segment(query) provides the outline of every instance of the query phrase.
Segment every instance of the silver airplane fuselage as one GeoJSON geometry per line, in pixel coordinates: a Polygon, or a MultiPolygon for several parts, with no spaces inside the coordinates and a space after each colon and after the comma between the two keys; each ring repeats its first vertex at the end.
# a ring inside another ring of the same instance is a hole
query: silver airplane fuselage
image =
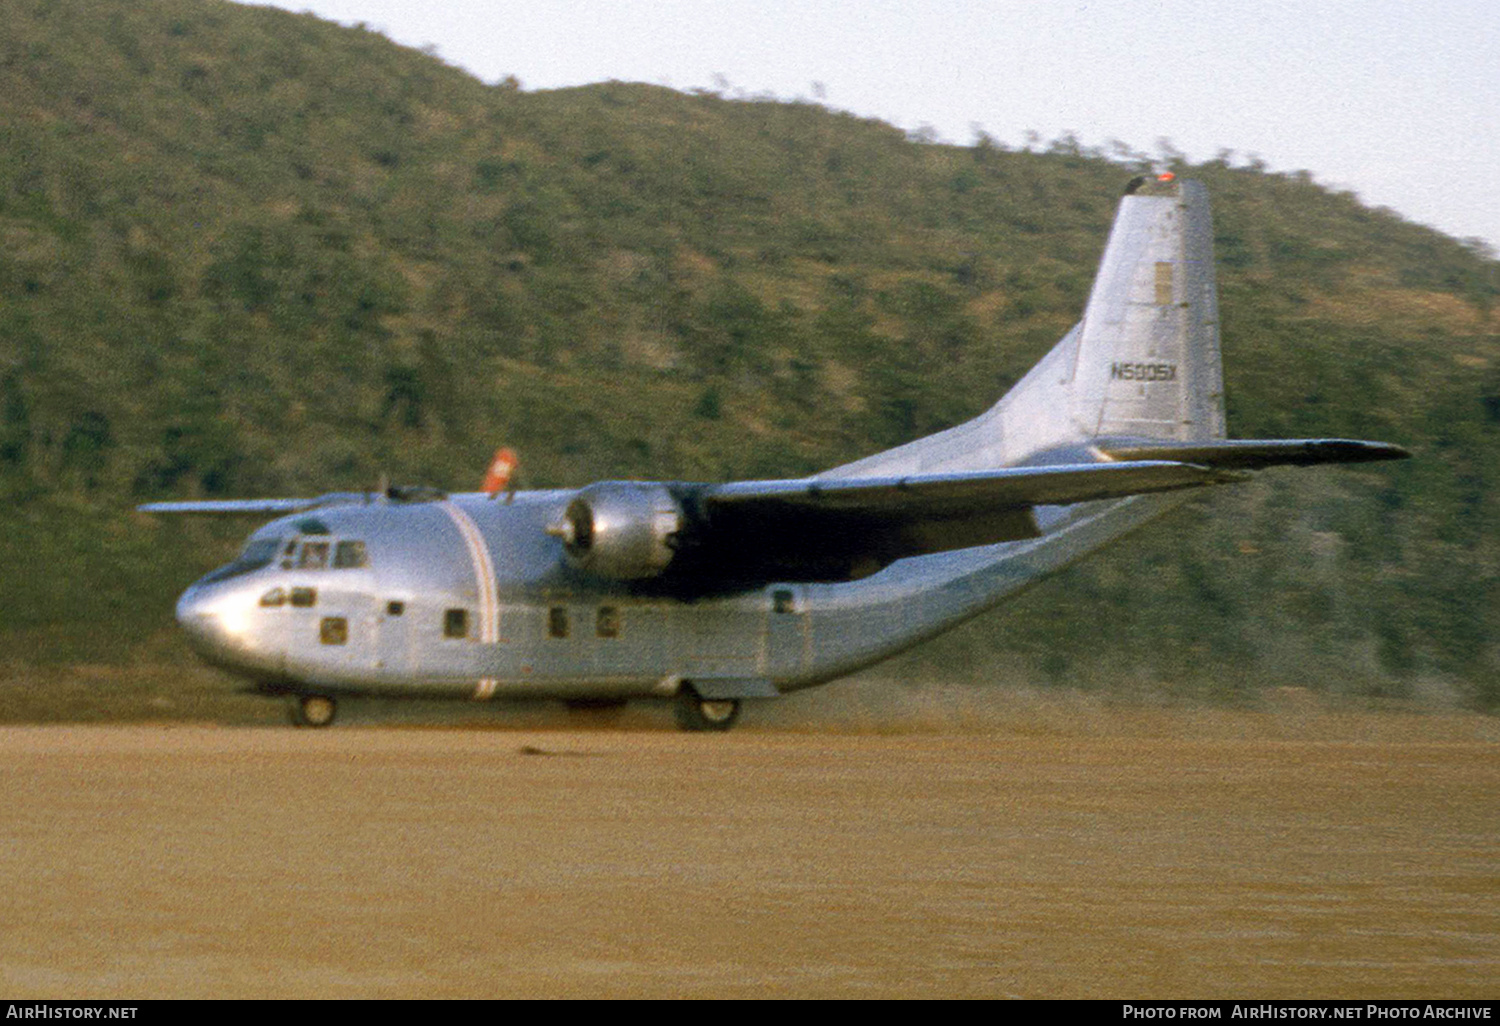
{"type": "Polygon", "coordinates": [[[724,730],[744,699],[774,697],[855,671],[942,632],[1171,509],[1192,489],[1230,483],[1261,467],[1394,459],[1408,454],[1386,443],[1330,439],[1231,440],[1226,437],[1209,210],[1202,186],[1165,177],[1133,181],[1120,205],[1082,320],[994,406],[968,422],[808,478],[711,484],[603,481],[575,490],[458,494],[392,490],[304,499],[155,502],[141,508],[156,513],[285,514],[253,533],[239,559],[188,588],[176,613],[196,649],[210,662],[294,698],[293,719],[313,726],[331,722],[338,695],[562,699],[586,703],[672,697],[683,727],[724,730]]]}
{"type": "Polygon", "coordinates": [[[270,689],[303,693],[489,698],[619,699],[674,696],[685,682],[706,699],[770,697],[843,676],[941,632],[1181,501],[1177,496],[1149,496],[1038,511],[1051,527],[1041,538],[907,559],[862,580],[831,583],[775,582],[749,590],[680,598],[627,582],[602,582],[570,567],[561,542],[545,533],[573,492],[518,492],[510,502],[476,493],[412,502],[378,499],[279,518],[253,533],[241,558],[191,586],[177,604],[177,617],[196,651],[210,662],[270,689]]]}

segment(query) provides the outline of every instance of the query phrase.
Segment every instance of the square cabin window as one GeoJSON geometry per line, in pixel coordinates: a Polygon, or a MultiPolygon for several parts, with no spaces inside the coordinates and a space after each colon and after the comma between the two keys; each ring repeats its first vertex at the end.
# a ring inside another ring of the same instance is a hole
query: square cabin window
{"type": "Polygon", "coordinates": [[[330,545],[326,542],[307,542],[303,545],[299,562],[299,567],[303,569],[323,569],[327,564],[330,545]]]}
{"type": "Polygon", "coordinates": [[[361,541],[347,540],[338,542],[335,549],[333,564],[334,568],[362,568],[368,566],[368,557],[365,543],[361,541]]]}
{"type": "Polygon", "coordinates": [[[466,638],[468,634],[468,610],[463,608],[450,608],[444,612],[443,633],[445,638],[456,639],[466,638]]]}
{"type": "Polygon", "coordinates": [[[347,619],[343,617],[323,617],[320,623],[320,642],[325,645],[345,645],[348,638],[348,630],[347,619]]]}
{"type": "Polygon", "coordinates": [[[618,638],[620,634],[620,614],[617,607],[609,606],[600,606],[597,612],[596,623],[596,633],[599,638],[611,639],[618,638]]]}

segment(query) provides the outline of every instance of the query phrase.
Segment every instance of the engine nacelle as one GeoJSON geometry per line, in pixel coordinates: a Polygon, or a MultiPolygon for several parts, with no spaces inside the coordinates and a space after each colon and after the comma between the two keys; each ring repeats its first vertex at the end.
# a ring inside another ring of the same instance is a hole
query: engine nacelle
{"type": "Polygon", "coordinates": [[[668,489],[661,484],[614,481],[593,484],[576,493],[559,519],[548,525],[547,533],[562,540],[569,564],[584,572],[613,579],[626,580],[655,577],[664,572],[675,556],[675,541],[685,522],[682,507],[668,489]]]}

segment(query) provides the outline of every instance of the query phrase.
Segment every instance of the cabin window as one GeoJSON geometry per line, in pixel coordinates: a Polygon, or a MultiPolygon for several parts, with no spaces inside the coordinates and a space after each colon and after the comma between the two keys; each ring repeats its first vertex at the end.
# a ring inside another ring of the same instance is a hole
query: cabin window
{"type": "Polygon", "coordinates": [[[397,600],[392,600],[387,603],[386,611],[388,616],[397,617],[403,615],[405,607],[405,602],[397,600]]]}
{"type": "Polygon", "coordinates": [[[326,617],[321,620],[319,636],[321,644],[330,645],[345,645],[348,638],[348,630],[347,619],[343,617],[326,617]]]}
{"type": "Polygon", "coordinates": [[[330,545],[326,542],[304,542],[298,566],[303,569],[323,569],[327,564],[330,545]]]}
{"type": "Polygon", "coordinates": [[[468,634],[468,610],[461,608],[450,608],[445,611],[443,629],[444,637],[456,639],[466,638],[468,634]]]}
{"type": "Polygon", "coordinates": [[[308,587],[295,587],[290,590],[290,604],[295,607],[313,607],[316,603],[317,594],[316,589],[308,587]]]}
{"type": "Polygon", "coordinates": [[[787,614],[795,612],[795,600],[793,591],[789,589],[775,589],[773,593],[773,611],[778,614],[787,614]]]}
{"type": "Polygon", "coordinates": [[[368,556],[365,542],[353,540],[339,541],[335,549],[333,564],[334,568],[362,568],[368,566],[368,556]]]}
{"type": "Polygon", "coordinates": [[[599,638],[613,639],[619,637],[620,631],[620,615],[617,607],[609,606],[600,606],[597,612],[596,623],[596,633],[599,638]]]}
{"type": "Polygon", "coordinates": [[[287,595],[283,588],[277,587],[268,591],[261,596],[258,604],[262,607],[279,607],[285,604],[287,600],[287,595]]]}
{"type": "Polygon", "coordinates": [[[548,621],[548,637],[559,639],[569,637],[569,622],[568,611],[566,607],[555,606],[549,608],[548,621]]]}

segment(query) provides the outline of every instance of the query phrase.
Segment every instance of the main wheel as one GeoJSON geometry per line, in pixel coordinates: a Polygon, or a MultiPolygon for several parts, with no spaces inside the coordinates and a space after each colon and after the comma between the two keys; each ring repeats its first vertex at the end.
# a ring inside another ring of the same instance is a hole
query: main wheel
{"type": "Polygon", "coordinates": [[[679,727],[688,731],[727,731],[737,721],[741,703],[736,699],[708,700],[701,697],[689,686],[683,686],[677,695],[674,707],[674,714],[679,727]]]}
{"type": "Polygon", "coordinates": [[[337,706],[334,698],[318,695],[291,696],[289,707],[291,721],[295,726],[318,728],[326,727],[333,723],[337,712],[337,706]]]}

